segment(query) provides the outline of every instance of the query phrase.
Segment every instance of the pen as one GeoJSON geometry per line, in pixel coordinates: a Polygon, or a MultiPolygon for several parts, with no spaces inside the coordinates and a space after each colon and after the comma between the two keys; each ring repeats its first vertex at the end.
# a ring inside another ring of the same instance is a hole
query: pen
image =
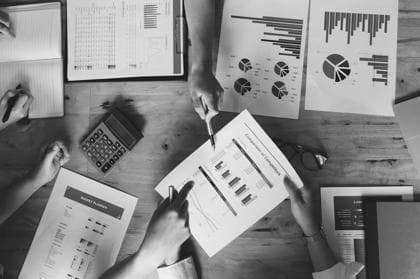
{"type": "MultiPolygon", "coordinates": [[[[215,148],[215,139],[213,129],[211,124],[211,120],[207,120],[206,118],[206,122],[208,133],[210,137],[210,141],[213,148],[214,150],[215,148]]],[[[208,111],[208,109],[206,105],[204,104],[202,99],[201,98],[202,106],[203,108],[206,115],[207,115],[208,111]]]]}
{"type": "Polygon", "coordinates": [[[174,200],[173,199],[174,186],[169,186],[169,201],[170,203],[174,200]]]}
{"type": "MultiPolygon", "coordinates": [[[[15,105],[16,102],[19,96],[19,94],[16,94],[16,95],[10,98],[7,103],[7,108],[5,113],[2,119],[3,124],[4,123],[8,121],[12,110],[15,105]]],[[[17,90],[21,88],[21,85],[18,85],[16,88],[17,90]]]]}

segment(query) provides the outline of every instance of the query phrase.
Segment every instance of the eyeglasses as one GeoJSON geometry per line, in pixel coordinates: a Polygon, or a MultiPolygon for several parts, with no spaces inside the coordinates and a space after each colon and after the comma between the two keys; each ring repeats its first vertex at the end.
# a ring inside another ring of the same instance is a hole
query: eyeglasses
{"type": "Polygon", "coordinates": [[[324,168],[329,157],[323,152],[315,150],[308,149],[300,145],[283,142],[282,140],[274,138],[273,140],[276,145],[280,148],[290,162],[298,156],[303,167],[308,170],[312,171],[316,171],[320,170],[324,168]]]}

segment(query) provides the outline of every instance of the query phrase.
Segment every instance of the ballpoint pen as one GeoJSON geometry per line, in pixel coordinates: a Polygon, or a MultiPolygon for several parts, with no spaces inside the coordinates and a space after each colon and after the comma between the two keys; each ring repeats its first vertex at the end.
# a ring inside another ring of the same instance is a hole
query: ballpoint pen
{"type": "Polygon", "coordinates": [[[174,186],[169,186],[169,201],[170,203],[174,200],[173,199],[174,186]]]}
{"type": "MultiPolygon", "coordinates": [[[[8,121],[12,110],[15,105],[16,102],[19,97],[19,93],[9,99],[7,102],[7,108],[5,114],[3,115],[2,122],[5,123],[8,121]]],[[[17,90],[21,89],[21,85],[19,85],[16,87],[16,91],[17,90]]]]}
{"type": "MultiPolygon", "coordinates": [[[[208,133],[210,137],[210,141],[213,148],[214,150],[215,148],[215,139],[213,129],[211,123],[211,119],[207,120],[207,119],[205,120],[207,127],[208,133]]],[[[202,106],[204,110],[205,115],[207,115],[208,111],[208,109],[207,105],[204,104],[202,99],[201,98],[202,106]]]]}

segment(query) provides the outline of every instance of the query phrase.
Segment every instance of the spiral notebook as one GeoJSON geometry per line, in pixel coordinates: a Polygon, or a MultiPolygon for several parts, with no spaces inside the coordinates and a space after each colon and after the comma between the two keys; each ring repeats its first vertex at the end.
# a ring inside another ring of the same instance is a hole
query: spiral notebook
{"type": "Polygon", "coordinates": [[[63,94],[63,65],[62,48],[61,25],[61,4],[58,2],[51,3],[5,7],[0,7],[0,10],[5,12],[9,15],[13,30],[15,34],[15,38],[6,38],[0,39],[0,95],[10,89],[14,89],[19,85],[28,90],[35,97],[29,113],[30,118],[60,117],[64,115],[63,94]]]}

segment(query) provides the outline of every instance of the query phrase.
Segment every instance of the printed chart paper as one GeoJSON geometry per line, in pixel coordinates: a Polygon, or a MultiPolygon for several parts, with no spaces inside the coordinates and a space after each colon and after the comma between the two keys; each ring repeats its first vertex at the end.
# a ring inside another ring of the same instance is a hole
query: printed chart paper
{"type": "Polygon", "coordinates": [[[321,202],[322,222],[325,234],[329,244],[339,259],[347,263],[356,261],[360,263],[365,263],[365,240],[363,203],[363,199],[369,197],[387,197],[385,198],[394,197],[404,200],[412,200],[413,196],[413,186],[377,186],[373,187],[321,187],[321,202]]]}
{"type": "Polygon", "coordinates": [[[395,96],[397,40],[398,10],[398,0],[375,0],[371,1],[359,0],[346,1],[324,0],[315,0],[311,2],[308,47],[308,59],[305,109],[310,110],[390,116],[394,116],[392,107],[395,96]]]}
{"type": "Polygon", "coordinates": [[[309,0],[297,0],[293,1],[277,0],[250,0],[246,1],[226,0],[224,7],[216,75],[224,90],[224,99],[222,111],[239,112],[246,108],[251,114],[297,119],[299,114],[304,55],[306,39],[307,19],[309,4],[309,0]]]}
{"type": "Polygon", "coordinates": [[[182,13],[182,1],[178,0],[71,0],[67,2],[68,28],[68,74],[69,80],[80,80],[146,76],[183,75],[182,50],[178,36],[178,30],[182,13]]]}
{"type": "Polygon", "coordinates": [[[253,118],[248,111],[244,111],[216,134],[216,150],[213,150],[209,141],[204,144],[180,164],[160,182],[156,189],[164,198],[168,193],[168,186],[173,185],[179,190],[185,183],[191,180],[196,182],[188,197],[189,204],[190,226],[192,234],[210,257],[219,251],[289,196],[282,182],[286,174],[300,187],[304,185],[286,158],[253,118]]]}
{"type": "Polygon", "coordinates": [[[45,279],[49,278],[86,279],[97,279],[101,274],[115,263],[120,248],[137,203],[137,198],[65,169],[61,169],[37,230],[19,277],[21,279],[45,279]]]}

